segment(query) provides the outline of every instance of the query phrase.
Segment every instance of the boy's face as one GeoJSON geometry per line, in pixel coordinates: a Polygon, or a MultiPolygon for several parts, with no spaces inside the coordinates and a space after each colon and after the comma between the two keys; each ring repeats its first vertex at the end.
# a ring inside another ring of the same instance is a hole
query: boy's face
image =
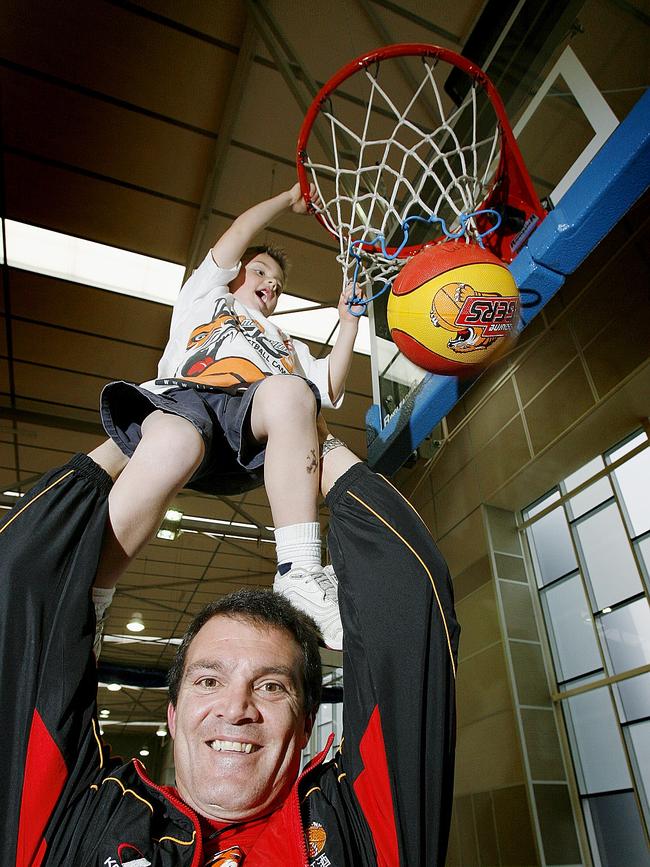
{"type": "Polygon", "coordinates": [[[263,252],[256,255],[247,263],[243,267],[238,276],[231,284],[231,292],[243,305],[252,310],[259,310],[263,315],[268,316],[274,312],[283,286],[283,275],[281,267],[269,254],[263,252]]]}

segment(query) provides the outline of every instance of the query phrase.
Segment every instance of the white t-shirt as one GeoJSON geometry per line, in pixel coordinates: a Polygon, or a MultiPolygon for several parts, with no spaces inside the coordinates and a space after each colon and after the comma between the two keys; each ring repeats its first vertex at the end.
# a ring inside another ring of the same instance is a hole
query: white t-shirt
{"type": "Polygon", "coordinates": [[[169,339],[158,367],[158,379],[142,383],[143,387],[153,392],[161,393],[178,386],[177,380],[198,385],[230,388],[245,387],[272,374],[297,374],[313,382],[320,391],[322,407],[338,408],[343,400],[342,394],[334,405],[329,397],[328,358],[314,359],[307,346],[279,329],[259,311],[250,311],[229,292],[228,285],[237,275],[241,265],[226,270],[216,266],[210,251],[202,263],[184,284],[174,305],[169,339]]]}

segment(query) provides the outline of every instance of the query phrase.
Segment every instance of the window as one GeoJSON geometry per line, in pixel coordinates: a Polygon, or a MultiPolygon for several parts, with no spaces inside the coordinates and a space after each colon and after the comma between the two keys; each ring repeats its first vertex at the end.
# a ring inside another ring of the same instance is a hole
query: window
{"type": "Polygon", "coordinates": [[[650,548],[650,450],[646,433],[638,431],[605,453],[592,459],[523,512],[524,530],[529,546],[541,606],[586,825],[596,865],[631,864],[650,867],[650,858],[645,841],[650,823],[650,610],[649,598],[650,548]]]}

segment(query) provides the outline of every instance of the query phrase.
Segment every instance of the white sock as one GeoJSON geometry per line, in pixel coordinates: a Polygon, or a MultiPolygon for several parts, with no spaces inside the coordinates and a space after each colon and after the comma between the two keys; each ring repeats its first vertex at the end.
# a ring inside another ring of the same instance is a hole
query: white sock
{"type": "Polygon", "coordinates": [[[275,529],[276,548],[279,567],[286,567],[279,570],[281,574],[285,574],[290,568],[301,567],[321,566],[321,544],[320,525],[317,521],[308,523],[296,524],[275,529]]]}
{"type": "Polygon", "coordinates": [[[96,659],[98,661],[101,649],[104,623],[106,618],[106,612],[112,601],[115,592],[115,588],[108,588],[92,587],[92,599],[96,616],[96,632],[94,642],[94,650],[96,659]]]}

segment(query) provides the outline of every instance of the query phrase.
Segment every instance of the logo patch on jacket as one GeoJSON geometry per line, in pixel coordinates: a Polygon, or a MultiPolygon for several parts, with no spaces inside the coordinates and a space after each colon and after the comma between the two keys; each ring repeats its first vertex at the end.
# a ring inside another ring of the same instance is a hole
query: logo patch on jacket
{"type": "Polygon", "coordinates": [[[313,821],[307,829],[307,834],[308,854],[310,859],[317,859],[316,861],[312,860],[311,863],[320,867],[329,867],[330,862],[326,855],[319,857],[324,849],[327,837],[326,831],[320,823],[313,821]]]}
{"type": "Polygon", "coordinates": [[[242,860],[243,856],[242,850],[237,846],[233,846],[219,852],[212,856],[209,860],[205,862],[205,867],[238,867],[242,860]]]}

